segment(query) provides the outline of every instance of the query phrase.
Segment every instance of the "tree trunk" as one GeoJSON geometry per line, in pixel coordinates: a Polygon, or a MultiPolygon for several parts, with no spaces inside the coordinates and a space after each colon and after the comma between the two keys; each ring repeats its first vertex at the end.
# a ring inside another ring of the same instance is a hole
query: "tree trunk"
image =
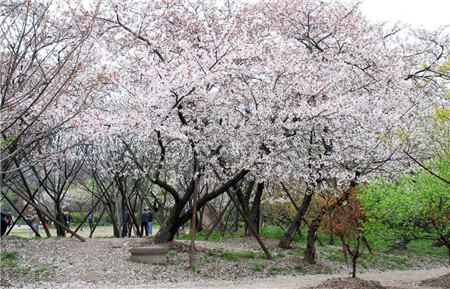
{"type": "Polygon", "coordinates": [[[356,267],[357,257],[352,257],[352,278],[355,278],[356,276],[356,267]]]}
{"type": "Polygon", "coordinates": [[[159,244],[160,243],[164,243],[168,242],[173,241],[174,238],[180,226],[183,225],[180,220],[179,217],[186,203],[184,202],[179,202],[174,204],[174,206],[170,213],[169,217],[165,223],[163,224],[158,232],[155,237],[155,243],[159,244]]]}
{"type": "MultiPolygon", "coordinates": [[[[60,223],[65,224],[65,221],[63,212],[60,202],[56,202],[55,200],[54,205],[54,206],[56,214],[56,218],[60,223]]],[[[63,226],[60,225],[56,223],[54,224],[55,226],[56,232],[58,237],[66,237],[66,231],[63,226]]]]}
{"type": "Polygon", "coordinates": [[[305,252],[305,260],[310,264],[315,264],[316,260],[316,254],[315,243],[317,236],[317,231],[320,225],[320,221],[316,219],[311,224],[308,231],[307,240],[307,244],[305,252]]]}
{"type": "Polygon", "coordinates": [[[278,245],[279,247],[285,249],[289,249],[292,241],[294,239],[295,235],[299,229],[301,222],[304,217],[311,202],[313,194],[311,193],[306,193],[301,205],[297,212],[293,222],[292,222],[290,226],[283,236],[283,237],[279,244],[278,245]]]}
{"type": "Polygon", "coordinates": [[[450,246],[447,246],[448,256],[448,262],[450,266],[450,246]]]}
{"type": "MultiPolygon", "coordinates": [[[[121,232],[119,227],[118,226],[117,222],[115,221],[113,221],[113,234],[115,238],[119,238],[121,236],[121,232]]],[[[112,219],[114,220],[114,218],[112,219]]]]}
{"type": "Polygon", "coordinates": [[[107,210],[111,220],[113,228],[113,233],[114,237],[119,238],[120,238],[121,234],[121,231],[118,223],[116,218],[115,209],[116,206],[113,204],[109,202],[108,201],[107,206],[108,210],[107,210]]]}
{"type": "Polygon", "coordinates": [[[335,245],[334,235],[331,231],[330,234],[329,245],[335,245]]]}
{"type": "MultiPolygon", "coordinates": [[[[193,207],[189,208],[187,211],[182,214],[183,209],[186,205],[195,186],[190,185],[184,197],[175,199],[175,204],[169,215],[169,217],[165,223],[160,230],[155,238],[155,243],[162,243],[172,241],[180,226],[192,218],[193,207]]],[[[226,192],[229,188],[239,182],[250,171],[246,170],[243,170],[226,182],[220,187],[198,199],[197,208],[195,209],[200,210],[204,206],[210,201],[222,194],[226,192]]]]}
{"type": "Polygon", "coordinates": [[[251,216],[254,223],[254,226],[257,233],[259,236],[261,223],[260,222],[260,212],[262,195],[264,188],[264,183],[258,183],[251,211],[251,216]]]}

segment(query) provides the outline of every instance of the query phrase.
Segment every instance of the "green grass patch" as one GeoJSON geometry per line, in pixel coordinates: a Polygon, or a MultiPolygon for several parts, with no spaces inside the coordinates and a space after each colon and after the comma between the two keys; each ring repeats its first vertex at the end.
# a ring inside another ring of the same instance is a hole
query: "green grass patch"
{"type": "Polygon", "coordinates": [[[342,251],[332,251],[328,254],[328,258],[330,261],[344,263],[345,261],[345,257],[342,251]]]}
{"type": "Polygon", "coordinates": [[[229,261],[238,261],[241,259],[263,259],[267,258],[263,254],[250,251],[242,252],[235,252],[219,250],[208,250],[206,255],[220,257],[225,259],[229,261]]]}
{"type": "Polygon", "coordinates": [[[285,272],[286,269],[282,267],[278,266],[273,266],[268,269],[268,275],[272,276],[279,275],[281,273],[285,272]]]}
{"type": "Polygon", "coordinates": [[[274,226],[268,225],[263,227],[262,227],[260,231],[260,236],[266,238],[281,240],[284,234],[284,230],[281,228],[277,226],[274,226]]]}
{"type": "Polygon", "coordinates": [[[1,264],[2,268],[3,266],[7,268],[14,268],[18,267],[19,263],[20,256],[19,252],[15,251],[6,251],[1,253],[1,264]]]}
{"type": "MultiPolygon", "coordinates": [[[[221,232],[215,232],[211,233],[208,239],[208,241],[218,242],[228,238],[238,238],[245,237],[245,233],[241,231],[237,231],[232,233],[231,234],[227,232],[224,234],[221,232]]],[[[190,240],[191,236],[190,232],[185,232],[183,233],[179,233],[175,238],[175,239],[182,240],[190,240]]],[[[202,232],[196,232],[196,240],[202,241],[206,240],[205,236],[205,232],[201,231],[202,232]]]]}
{"type": "Polygon", "coordinates": [[[252,272],[259,272],[263,271],[265,267],[264,264],[254,264],[251,268],[252,272]]]}
{"type": "Polygon", "coordinates": [[[433,247],[432,244],[433,241],[427,240],[414,240],[416,241],[411,241],[407,246],[407,248],[413,252],[418,255],[443,256],[445,257],[449,255],[445,246],[439,247],[433,247]]]}

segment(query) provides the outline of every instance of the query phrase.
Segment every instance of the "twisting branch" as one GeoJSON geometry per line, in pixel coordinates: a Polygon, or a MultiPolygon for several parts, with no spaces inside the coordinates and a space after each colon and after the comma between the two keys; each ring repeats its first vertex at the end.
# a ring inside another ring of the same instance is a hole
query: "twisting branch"
{"type": "Polygon", "coordinates": [[[450,185],[450,181],[442,177],[435,173],[415,158],[408,153],[409,152],[404,151],[404,152],[408,157],[425,170],[432,175],[444,182],[450,185]]]}

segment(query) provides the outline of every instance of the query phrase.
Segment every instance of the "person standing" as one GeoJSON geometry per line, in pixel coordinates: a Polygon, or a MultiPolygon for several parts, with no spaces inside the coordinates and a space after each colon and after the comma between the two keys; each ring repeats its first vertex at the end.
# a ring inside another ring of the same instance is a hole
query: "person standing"
{"type": "Polygon", "coordinates": [[[132,221],[131,215],[127,210],[126,214],[127,228],[127,236],[130,237],[131,237],[132,227],[133,222],[132,221]]]}
{"type": "Polygon", "coordinates": [[[141,237],[143,237],[144,231],[145,229],[145,235],[148,236],[148,223],[149,217],[148,208],[144,208],[143,212],[141,214],[140,218],[141,228],[140,233],[141,231],[141,237]]]}
{"type": "Polygon", "coordinates": [[[13,222],[12,223],[13,219],[13,218],[11,210],[9,210],[7,214],[7,219],[8,227],[11,227],[13,222]]]}
{"type": "Polygon", "coordinates": [[[29,234],[29,238],[32,238],[34,231],[32,230],[33,226],[33,219],[31,215],[29,213],[25,219],[27,224],[30,228],[29,234]]]}
{"type": "Polygon", "coordinates": [[[72,220],[72,218],[69,212],[70,211],[64,211],[64,216],[65,226],[66,228],[70,228],[70,223],[72,220]]]}
{"type": "Polygon", "coordinates": [[[38,237],[39,232],[39,228],[40,222],[39,218],[37,214],[35,214],[34,216],[33,214],[32,221],[32,225],[35,230],[36,234],[36,237],[38,237]]]}
{"type": "Polygon", "coordinates": [[[91,211],[88,216],[88,224],[90,229],[90,233],[92,233],[94,225],[94,221],[93,214],[91,211]]]}
{"type": "Polygon", "coordinates": [[[1,212],[1,236],[3,236],[6,232],[7,228],[10,226],[11,220],[8,215],[1,212]]]}
{"type": "Polygon", "coordinates": [[[147,230],[150,236],[152,236],[152,225],[153,219],[153,215],[148,209],[148,215],[147,230]]]}
{"type": "Polygon", "coordinates": [[[42,216],[42,226],[48,230],[49,228],[49,220],[44,216],[42,216]]]}

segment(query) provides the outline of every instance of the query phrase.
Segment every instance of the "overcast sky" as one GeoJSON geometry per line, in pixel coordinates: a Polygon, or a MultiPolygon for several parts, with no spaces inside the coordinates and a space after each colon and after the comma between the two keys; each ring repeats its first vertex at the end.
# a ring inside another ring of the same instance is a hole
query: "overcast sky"
{"type": "Polygon", "coordinates": [[[450,0],[361,0],[362,3],[360,7],[362,11],[370,20],[381,21],[399,21],[422,27],[434,29],[442,25],[450,25],[450,0]]]}

